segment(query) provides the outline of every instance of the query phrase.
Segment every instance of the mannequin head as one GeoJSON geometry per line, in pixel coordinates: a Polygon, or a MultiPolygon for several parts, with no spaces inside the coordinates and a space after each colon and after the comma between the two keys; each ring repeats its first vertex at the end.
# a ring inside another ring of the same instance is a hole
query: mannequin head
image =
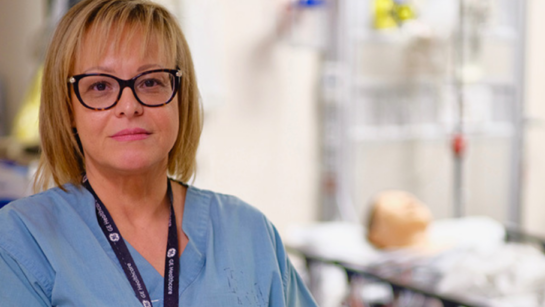
{"type": "Polygon", "coordinates": [[[428,240],[426,230],[432,219],[431,211],[419,200],[412,194],[402,191],[391,190],[379,193],[372,202],[367,227],[367,236],[369,241],[378,248],[384,249],[393,248],[402,248],[419,247],[427,244],[428,240]]]}

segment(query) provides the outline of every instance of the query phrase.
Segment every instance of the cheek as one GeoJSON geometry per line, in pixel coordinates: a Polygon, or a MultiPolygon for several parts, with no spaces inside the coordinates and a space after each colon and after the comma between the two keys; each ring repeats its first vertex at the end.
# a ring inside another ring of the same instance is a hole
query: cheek
{"type": "Polygon", "coordinates": [[[171,113],[169,123],[170,121],[170,131],[172,131],[174,135],[177,135],[179,131],[180,127],[179,122],[179,118],[177,110],[176,111],[171,113]]]}
{"type": "Polygon", "coordinates": [[[83,132],[87,129],[83,128],[85,127],[85,121],[84,123],[85,117],[82,111],[78,107],[78,106],[73,105],[73,112],[72,127],[76,129],[78,134],[81,138],[82,131],[83,132]]]}
{"type": "Polygon", "coordinates": [[[98,141],[97,137],[102,134],[101,133],[105,124],[104,118],[108,115],[104,112],[89,111],[82,106],[73,104],[73,119],[72,126],[75,128],[81,143],[84,149],[88,149],[94,146],[89,144],[94,144],[98,141]]]}
{"type": "Polygon", "coordinates": [[[77,98],[73,92],[72,92],[71,96],[72,100],[72,105],[73,115],[72,126],[77,129],[78,129],[78,133],[86,126],[85,120],[88,116],[85,111],[84,107],[80,104],[77,98]]]}
{"type": "Polygon", "coordinates": [[[172,146],[173,146],[177,138],[179,131],[180,127],[180,123],[178,107],[177,105],[173,105],[172,108],[167,109],[167,115],[168,119],[164,121],[166,125],[165,129],[170,132],[169,134],[169,138],[172,142],[172,146]]]}

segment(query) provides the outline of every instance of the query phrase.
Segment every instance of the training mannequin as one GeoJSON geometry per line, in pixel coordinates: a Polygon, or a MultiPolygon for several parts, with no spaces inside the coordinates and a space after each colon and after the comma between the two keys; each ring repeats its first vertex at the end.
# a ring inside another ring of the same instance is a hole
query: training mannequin
{"type": "Polygon", "coordinates": [[[438,252],[446,247],[444,243],[440,244],[431,241],[428,234],[427,229],[433,218],[431,213],[427,206],[413,195],[407,192],[394,190],[380,192],[372,201],[371,205],[367,228],[367,237],[370,243],[380,249],[394,249],[407,248],[425,252],[438,252]]]}
{"type": "MultiPolygon", "coordinates": [[[[503,236],[498,237],[497,226],[504,227],[484,218],[470,217],[455,220],[458,224],[456,232],[465,232],[463,237],[451,232],[438,232],[437,224],[432,226],[433,218],[427,206],[413,195],[403,191],[386,191],[378,194],[372,200],[368,217],[367,234],[368,241],[383,252],[369,267],[387,277],[402,277],[405,283],[423,286],[439,294],[445,294],[452,297],[478,299],[491,306],[517,306],[534,307],[543,306],[543,300],[545,273],[545,259],[541,250],[534,246],[518,242],[503,242],[503,236]]],[[[451,218],[450,225],[451,229],[454,225],[451,218]]]]}

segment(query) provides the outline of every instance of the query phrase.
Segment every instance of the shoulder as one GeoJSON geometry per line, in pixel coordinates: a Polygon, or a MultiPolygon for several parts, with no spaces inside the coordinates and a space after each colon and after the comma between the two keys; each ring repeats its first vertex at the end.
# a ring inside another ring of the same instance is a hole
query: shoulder
{"type": "Polygon", "coordinates": [[[207,210],[206,214],[211,228],[215,230],[216,234],[221,237],[224,235],[235,236],[239,241],[244,239],[257,240],[267,239],[269,241],[276,241],[278,236],[274,227],[264,214],[260,210],[237,197],[232,195],[224,194],[196,188],[191,186],[188,191],[188,202],[198,203],[201,211],[207,210]]]}
{"type": "MultiPolygon", "coordinates": [[[[208,219],[206,230],[208,243],[206,253],[208,263],[215,263],[214,267],[221,267],[230,268],[229,272],[243,272],[251,276],[258,276],[257,283],[252,279],[252,287],[258,284],[264,289],[268,289],[269,306],[316,306],[291,264],[288,258],[277,230],[261,211],[237,197],[233,196],[190,187],[188,193],[194,201],[199,200],[197,207],[206,208],[208,219]]],[[[232,278],[238,278],[236,274],[232,278]]]]}
{"type": "Polygon", "coordinates": [[[85,199],[91,197],[81,189],[72,185],[65,185],[66,191],[59,188],[53,188],[43,192],[24,198],[12,202],[4,207],[0,211],[0,234],[5,235],[8,227],[12,227],[19,223],[29,225],[50,227],[52,225],[41,225],[47,222],[47,218],[51,218],[72,211],[78,211],[77,204],[84,202],[85,199]]]}
{"type": "Polygon", "coordinates": [[[268,222],[268,221],[264,214],[258,209],[237,197],[232,195],[224,194],[198,188],[190,187],[188,195],[201,204],[205,203],[208,207],[210,216],[217,219],[227,219],[233,222],[233,220],[243,219],[247,222],[260,223],[268,222]]]}
{"type": "Polygon", "coordinates": [[[71,185],[65,185],[65,190],[58,188],[53,188],[41,193],[17,200],[0,209],[0,247],[13,253],[36,255],[47,246],[52,246],[54,242],[58,242],[64,233],[72,233],[81,229],[82,224],[89,223],[89,213],[94,211],[92,196],[81,189],[71,185]]]}
{"type": "Polygon", "coordinates": [[[53,188],[41,193],[17,200],[0,209],[0,247],[8,248],[24,245],[22,242],[37,242],[42,238],[54,238],[59,231],[66,230],[66,224],[72,221],[81,221],[82,218],[91,207],[88,202],[92,202],[92,196],[86,194],[83,190],[71,185],[66,185],[64,190],[57,188],[53,188]]]}
{"type": "Polygon", "coordinates": [[[50,260],[47,255],[51,255],[50,250],[59,249],[57,243],[62,236],[62,232],[67,230],[66,224],[68,221],[65,217],[78,218],[77,205],[86,195],[73,186],[67,186],[65,191],[59,188],[54,188],[38,194],[17,200],[0,209],[0,252],[4,259],[12,259],[27,276],[31,275],[46,289],[52,289],[52,279],[48,277],[54,274],[49,267],[50,260]]]}

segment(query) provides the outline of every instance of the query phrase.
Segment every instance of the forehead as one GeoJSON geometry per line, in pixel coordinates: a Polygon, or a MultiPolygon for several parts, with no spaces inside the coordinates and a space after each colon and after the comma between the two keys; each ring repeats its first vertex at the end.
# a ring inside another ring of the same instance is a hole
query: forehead
{"type": "Polygon", "coordinates": [[[72,67],[72,70],[80,70],[86,67],[92,67],[104,65],[104,62],[112,62],[109,64],[118,64],[122,58],[124,63],[131,60],[152,62],[166,66],[175,64],[173,53],[166,47],[167,43],[163,37],[153,29],[145,29],[140,25],[134,25],[126,24],[122,25],[116,24],[108,28],[104,25],[99,24],[97,25],[92,25],[85,31],[77,49],[72,67]]]}

